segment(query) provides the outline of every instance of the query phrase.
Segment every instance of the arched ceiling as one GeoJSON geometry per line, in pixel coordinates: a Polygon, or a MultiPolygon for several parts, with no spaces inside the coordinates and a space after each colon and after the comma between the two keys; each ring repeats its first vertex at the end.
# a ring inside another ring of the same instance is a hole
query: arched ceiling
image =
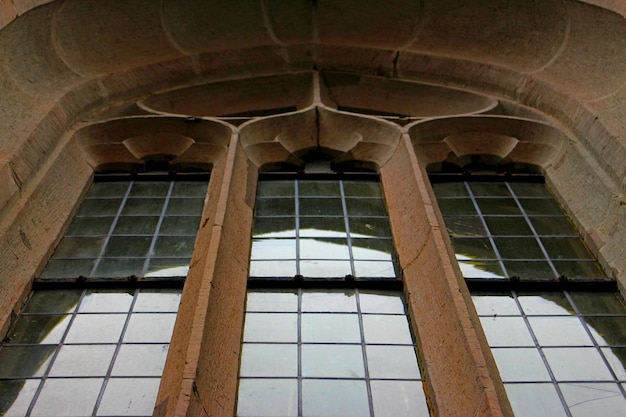
{"type": "Polygon", "coordinates": [[[626,8],[620,0],[496,0],[407,0],[387,1],[333,0],[183,1],[171,0],[124,0],[90,1],[0,0],[0,163],[0,208],[19,193],[20,188],[44,169],[52,154],[69,141],[80,138],[93,165],[112,163],[117,154],[123,163],[134,163],[146,157],[145,135],[110,137],[122,127],[142,127],[169,156],[194,164],[207,151],[214,158],[221,154],[222,141],[188,136],[171,118],[202,117],[206,131],[239,130],[259,161],[273,161],[277,156],[252,141],[250,116],[277,114],[258,126],[275,148],[293,155],[293,144],[336,140],[332,133],[337,125],[346,126],[359,149],[343,144],[329,146],[382,163],[391,143],[360,133],[352,126],[350,113],[385,116],[382,121],[368,121],[376,132],[409,133],[417,149],[430,149],[426,159],[443,152],[461,159],[478,127],[465,133],[458,128],[475,124],[462,118],[481,114],[482,130],[490,134],[488,142],[499,143],[493,151],[504,159],[524,148],[542,158],[546,148],[556,156],[568,140],[590,155],[605,175],[619,188],[626,178],[626,8]],[[442,127],[439,118],[458,118],[440,138],[414,135],[442,127]],[[314,130],[303,130],[293,140],[293,122],[301,119],[314,130]],[[547,130],[553,140],[547,144],[525,133],[547,130]],[[544,127],[529,127],[527,122],[501,121],[505,118],[529,120],[544,127]],[[88,133],[107,142],[95,144],[84,136],[88,133]],[[167,120],[155,122],[159,115],[167,120]]]}

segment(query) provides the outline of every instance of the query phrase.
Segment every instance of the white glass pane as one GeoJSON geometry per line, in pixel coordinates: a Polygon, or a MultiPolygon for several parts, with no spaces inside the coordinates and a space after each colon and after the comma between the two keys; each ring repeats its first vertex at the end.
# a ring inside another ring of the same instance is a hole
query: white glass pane
{"type": "Polygon", "coordinates": [[[96,378],[91,379],[85,378],[76,378],[74,379],[49,379],[45,382],[31,415],[35,417],[48,417],[52,416],[79,417],[91,415],[100,391],[104,379],[96,378]]]}
{"type": "Polygon", "coordinates": [[[244,335],[243,340],[247,342],[297,342],[297,315],[288,313],[283,314],[261,313],[247,313],[245,318],[244,335]]]}
{"type": "Polygon", "coordinates": [[[374,413],[376,417],[430,417],[421,381],[370,381],[374,408],[374,413]]]}
{"type": "Polygon", "coordinates": [[[308,379],[302,381],[302,390],[303,412],[303,416],[328,417],[365,417],[370,415],[368,401],[366,386],[364,381],[340,380],[314,380],[308,379]]]}
{"type": "Polygon", "coordinates": [[[102,416],[148,416],[153,414],[156,399],[160,382],[160,378],[111,378],[108,382],[97,415],[102,416]]]}
{"type": "Polygon", "coordinates": [[[256,344],[244,343],[242,350],[241,359],[240,376],[245,377],[263,376],[284,377],[297,377],[298,373],[298,354],[297,345],[293,344],[256,344]]]}
{"type": "Polygon", "coordinates": [[[363,323],[365,339],[365,343],[409,344],[413,344],[406,316],[392,315],[381,315],[369,314],[362,317],[363,323]]]}
{"type": "Polygon", "coordinates": [[[269,417],[282,417],[291,416],[296,417],[298,414],[298,400],[297,379],[241,379],[239,383],[239,387],[237,409],[237,416],[242,417],[256,417],[260,416],[269,417]]]}
{"type": "Polygon", "coordinates": [[[324,314],[306,313],[302,314],[301,323],[302,328],[301,333],[302,341],[306,343],[318,342],[322,343],[327,342],[361,342],[361,337],[359,327],[358,318],[356,314],[324,314]]]}

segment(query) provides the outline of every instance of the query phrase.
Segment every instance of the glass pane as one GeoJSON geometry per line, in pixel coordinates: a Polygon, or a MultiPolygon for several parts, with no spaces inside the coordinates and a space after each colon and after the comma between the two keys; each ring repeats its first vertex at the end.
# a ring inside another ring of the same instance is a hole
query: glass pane
{"type": "Polygon", "coordinates": [[[390,344],[413,344],[406,316],[394,315],[387,315],[369,314],[362,316],[365,342],[369,344],[381,343],[390,344]]]}
{"type": "Polygon", "coordinates": [[[152,239],[150,236],[122,236],[124,237],[115,236],[110,238],[105,251],[105,256],[110,257],[142,257],[147,255],[152,239]]]}
{"type": "Polygon", "coordinates": [[[546,259],[540,247],[534,238],[506,238],[498,237],[493,239],[502,258],[507,259],[546,259]]]}
{"type": "Polygon", "coordinates": [[[509,216],[505,217],[495,216],[486,216],[485,220],[492,235],[512,236],[534,235],[524,217],[519,217],[509,216]]]}
{"type": "Polygon", "coordinates": [[[80,313],[93,312],[128,312],[134,297],[133,290],[129,291],[87,291],[82,300],[79,310],[80,313]]]}
{"type": "Polygon", "coordinates": [[[297,328],[297,315],[288,313],[247,313],[245,318],[244,333],[243,338],[244,342],[287,342],[294,343],[298,341],[297,328]]]}
{"type": "Polygon", "coordinates": [[[559,291],[560,292],[542,292],[522,293],[517,296],[520,304],[527,315],[570,315],[574,314],[574,310],[569,302],[563,293],[559,291]]]}
{"type": "Polygon", "coordinates": [[[617,379],[621,381],[626,381],[626,348],[619,348],[614,347],[610,348],[602,348],[601,350],[609,365],[615,374],[617,379]]]}
{"type": "Polygon", "coordinates": [[[159,220],[159,216],[121,216],[117,222],[113,234],[118,235],[153,235],[159,220]]]}
{"type": "Polygon", "coordinates": [[[93,276],[101,278],[112,277],[117,277],[142,276],[145,259],[143,258],[107,258],[101,260],[93,275],[93,276]]]}
{"type": "Polygon", "coordinates": [[[164,235],[196,235],[198,229],[200,224],[200,219],[196,216],[165,216],[160,227],[159,234],[164,235]]]}
{"type": "Polygon", "coordinates": [[[50,259],[40,277],[41,279],[68,278],[75,278],[81,276],[85,277],[90,275],[95,263],[95,259],[58,260],[50,259]]]}
{"type": "Polygon", "coordinates": [[[344,192],[347,197],[380,197],[381,193],[380,186],[378,182],[370,181],[343,181],[344,188],[344,192]]]}
{"type": "Polygon", "coordinates": [[[166,216],[183,215],[192,216],[194,217],[202,215],[202,210],[204,206],[204,198],[170,198],[166,212],[166,216]]]}
{"type": "Polygon", "coordinates": [[[487,232],[479,216],[446,216],[444,219],[449,234],[454,237],[459,236],[461,237],[466,236],[470,237],[477,236],[486,236],[487,232]]]}
{"type": "Polygon", "coordinates": [[[196,237],[194,236],[158,236],[154,249],[154,256],[161,257],[191,257],[192,255],[196,237]]]}
{"type": "Polygon", "coordinates": [[[129,198],[126,202],[122,211],[122,216],[135,215],[160,215],[162,211],[165,199],[161,198],[129,198]]]}
{"type": "Polygon", "coordinates": [[[531,216],[540,215],[563,215],[563,210],[554,199],[535,199],[521,198],[519,200],[527,215],[531,216]]]}
{"type": "Polygon", "coordinates": [[[490,346],[494,347],[503,346],[534,346],[533,340],[524,321],[521,317],[506,317],[495,316],[491,317],[481,317],[480,320],[484,332],[490,346]]]}
{"type": "Polygon", "coordinates": [[[452,238],[452,243],[456,256],[457,260],[488,259],[496,259],[496,255],[491,246],[489,239],[485,238],[452,238]]]}
{"type": "Polygon", "coordinates": [[[394,250],[392,241],[387,239],[384,240],[380,239],[352,239],[352,252],[355,260],[387,260],[391,261],[394,250]]]}
{"type": "Polygon", "coordinates": [[[530,219],[536,231],[540,235],[549,235],[572,236],[577,236],[577,233],[572,223],[564,216],[532,216],[530,219]]]}
{"type": "Polygon", "coordinates": [[[365,372],[362,349],[360,345],[302,345],[302,377],[341,378],[365,378],[365,372]]]}
{"type": "Polygon", "coordinates": [[[161,377],[168,350],[168,344],[123,344],[118,352],[112,372],[112,376],[150,376],[161,377]]]}
{"type": "Polygon", "coordinates": [[[307,291],[302,293],[302,299],[301,310],[304,312],[357,312],[356,296],[354,290],[327,290],[325,291],[307,291]]]}
{"type": "Polygon", "coordinates": [[[164,289],[162,290],[157,289],[153,290],[141,290],[138,295],[133,310],[136,312],[174,312],[178,311],[181,295],[181,290],[170,290],[164,289]]]}
{"type": "Polygon", "coordinates": [[[405,314],[404,304],[400,296],[399,297],[397,292],[374,291],[360,290],[359,293],[359,298],[360,308],[362,313],[397,314],[405,314]]]}
{"type": "Polygon", "coordinates": [[[440,210],[444,217],[452,216],[465,215],[475,216],[477,213],[475,206],[471,199],[467,198],[452,198],[448,199],[439,199],[438,203],[440,210]]]}
{"type": "Polygon", "coordinates": [[[478,182],[476,183],[469,183],[470,188],[474,196],[501,196],[510,197],[511,195],[506,184],[502,182],[496,183],[488,183],[478,182]]]}
{"type": "Polygon", "coordinates": [[[268,259],[296,259],[296,239],[268,239],[256,240],[256,239],[252,241],[251,260],[268,259]]]}
{"type": "Polygon", "coordinates": [[[343,237],[347,236],[346,232],[345,221],[343,217],[336,218],[330,217],[304,217],[299,220],[300,224],[299,229],[299,235],[302,237],[343,237]]]}
{"type": "Polygon", "coordinates": [[[339,184],[339,182],[333,181],[313,181],[300,180],[298,183],[298,191],[300,196],[308,196],[319,197],[323,196],[338,197],[341,195],[339,184]]]}
{"type": "Polygon", "coordinates": [[[581,238],[543,238],[541,239],[549,255],[553,259],[593,259],[587,248],[580,239],[581,238]]]}
{"type": "Polygon", "coordinates": [[[279,344],[249,344],[247,343],[243,345],[241,356],[240,377],[268,376],[281,377],[297,377],[298,373],[298,348],[296,344],[283,345],[279,344]]]}
{"type": "Polygon", "coordinates": [[[121,183],[109,182],[95,182],[92,186],[88,193],[86,198],[104,198],[123,197],[126,193],[129,186],[128,182],[121,183]]]}
{"type": "Polygon", "coordinates": [[[158,197],[167,195],[170,187],[170,181],[151,181],[149,182],[133,182],[129,197],[158,197]]]}
{"type": "Polygon", "coordinates": [[[503,271],[499,262],[479,261],[459,261],[459,266],[462,273],[465,278],[506,278],[507,276],[503,271]]]}
{"type": "Polygon", "coordinates": [[[324,380],[306,379],[302,381],[303,415],[307,415],[319,417],[334,417],[338,416],[351,417],[360,417],[369,416],[369,405],[365,381],[337,380],[324,380]]]}
{"type": "Polygon", "coordinates": [[[538,350],[534,348],[494,348],[492,352],[496,361],[503,382],[516,382],[525,381],[529,382],[540,381],[551,381],[550,376],[538,350]]]}
{"type": "Polygon", "coordinates": [[[398,276],[396,272],[394,263],[390,261],[387,262],[383,261],[357,261],[354,260],[355,276],[361,278],[375,277],[384,278],[394,278],[398,276]]]}
{"type": "Polygon", "coordinates": [[[387,214],[383,199],[356,199],[352,198],[350,199],[346,199],[347,212],[349,216],[386,216],[387,214]]]}
{"type": "Polygon", "coordinates": [[[349,259],[350,257],[347,240],[345,239],[338,239],[329,238],[325,239],[300,239],[300,257],[303,259],[349,259]]]}
{"type": "Polygon", "coordinates": [[[250,277],[292,277],[296,275],[296,261],[251,261],[250,266],[250,277]]]}
{"type": "Polygon", "coordinates": [[[317,314],[308,313],[302,314],[301,323],[301,340],[305,343],[315,343],[340,342],[347,343],[354,342],[358,343],[362,340],[359,329],[358,316],[351,314],[317,314]]]}
{"type": "Polygon", "coordinates": [[[159,378],[111,378],[107,383],[97,415],[100,416],[121,415],[130,416],[151,415],[154,409],[156,399],[160,382],[159,378]]]}
{"type": "Polygon", "coordinates": [[[531,317],[528,319],[539,344],[543,346],[561,346],[565,345],[584,346],[592,346],[592,342],[582,325],[580,321],[577,317],[531,317]]]}
{"type": "Polygon", "coordinates": [[[69,331],[65,340],[66,343],[117,343],[120,339],[121,334],[126,318],[126,314],[81,314],[76,316],[69,331]]]}
{"type": "Polygon", "coordinates": [[[124,337],[124,342],[129,343],[135,342],[150,343],[169,343],[172,333],[176,317],[175,313],[155,313],[151,314],[147,313],[132,314],[124,337]]]}
{"type": "Polygon", "coordinates": [[[286,237],[296,237],[296,231],[295,218],[291,217],[275,217],[273,218],[256,218],[254,224],[253,233],[253,237],[271,238],[286,237]]]}
{"type": "Polygon", "coordinates": [[[626,402],[617,384],[601,383],[577,383],[575,384],[559,384],[573,417],[586,417],[595,415],[605,417],[622,417],[626,408],[626,402]]]}
{"type": "Polygon", "coordinates": [[[185,277],[188,273],[190,261],[190,257],[186,258],[151,258],[146,273],[145,277],[185,277]]]}
{"type": "Polygon", "coordinates": [[[237,416],[242,417],[255,417],[262,416],[273,417],[298,416],[298,392],[296,379],[244,379],[240,380],[239,385],[237,409],[237,416]]]}
{"type": "Polygon", "coordinates": [[[98,376],[106,376],[115,351],[115,345],[64,345],[61,348],[50,371],[50,376],[57,377],[98,376]]]}
{"type": "Polygon", "coordinates": [[[544,348],[543,352],[554,375],[558,381],[569,381],[612,380],[612,377],[607,367],[599,354],[597,349],[591,348],[544,348]]]}
{"type": "Polygon", "coordinates": [[[508,276],[515,276],[527,279],[535,279],[539,280],[544,279],[553,279],[557,277],[547,261],[504,261],[504,265],[508,272],[508,276]]]}
{"type": "Polygon", "coordinates": [[[351,265],[349,261],[333,261],[311,260],[300,261],[300,274],[306,277],[318,277],[331,278],[344,277],[347,275],[352,275],[351,265]]]}
{"type": "Polygon", "coordinates": [[[25,416],[38,387],[40,382],[39,380],[0,380],[0,415],[7,417],[21,417],[25,416]]]}
{"type": "Polygon", "coordinates": [[[522,214],[515,200],[511,198],[480,198],[476,200],[481,211],[483,215],[509,215],[518,216],[522,214]]]}
{"type": "Polygon", "coordinates": [[[298,296],[296,292],[285,291],[283,292],[273,292],[249,291],[247,296],[246,309],[248,311],[262,311],[285,312],[296,312],[298,309],[298,296]]]}
{"type": "Polygon", "coordinates": [[[547,190],[544,184],[540,183],[508,183],[518,197],[528,197],[551,198],[555,198],[547,190]]]}
{"type": "Polygon", "coordinates": [[[583,314],[626,314],[626,307],[623,300],[617,292],[580,292],[571,292],[570,295],[579,311],[583,314]]]}
{"type": "Polygon", "coordinates": [[[84,237],[82,238],[63,238],[60,242],[55,251],[53,257],[56,258],[94,258],[98,256],[101,250],[105,240],[103,237],[84,237]]]}
{"type": "Polygon", "coordinates": [[[31,416],[41,417],[60,416],[86,416],[91,415],[104,379],[90,378],[75,378],[73,379],[47,379],[44,383],[42,390],[32,411],[31,416]],[[75,400],[80,397],[80,401],[75,400]]]}
{"type": "Polygon", "coordinates": [[[391,237],[391,232],[388,219],[384,218],[374,218],[361,217],[357,218],[349,218],[350,231],[351,237],[391,237]]]}
{"type": "Polygon", "coordinates": [[[442,199],[448,197],[461,197],[469,195],[465,186],[465,183],[461,182],[452,182],[448,183],[433,183],[432,187],[436,194],[439,199],[442,199]]]}
{"type": "Polygon", "coordinates": [[[293,181],[259,181],[257,191],[257,196],[261,197],[272,196],[294,196],[295,189],[293,181]]]}
{"type": "Polygon", "coordinates": [[[538,384],[505,384],[507,394],[516,417],[568,417],[559,398],[556,390],[552,384],[538,384]]]}
{"type": "Polygon", "coordinates": [[[5,346],[0,348],[0,378],[21,378],[38,377],[42,376],[46,371],[52,355],[56,351],[56,346],[5,346]]]}
{"type": "Polygon", "coordinates": [[[207,182],[198,182],[180,181],[176,181],[172,190],[171,197],[199,197],[204,198],[206,194],[207,186],[207,182]]]}
{"type": "Polygon", "coordinates": [[[66,315],[49,315],[33,316],[21,315],[18,318],[13,329],[9,332],[8,337],[11,343],[29,343],[52,344],[59,343],[70,320],[70,316],[66,315]]]}
{"type": "Polygon", "coordinates": [[[301,216],[343,216],[343,208],[341,199],[337,198],[301,198],[299,201],[299,212],[301,216]]]}
{"type": "Polygon", "coordinates": [[[592,279],[595,278],[602,278],[606,276],[597,262],[590,260],[588,261],[553,261],[553,264],[556,269],[559,276],[563,276],[569,278],[588,278],[592,279]]]}
{"type": "Polygon", "coordinates": [[[112,216],[116,215],[118,211],[123,200],[121,199],[87,199],[82,202],[76,216],[112,216]]]}
{"type": "Polygon", "coordinates": [[[115,217],[75,217],[72,221],[65,235],[66,236],[102,236],[108,233],[114,218],[115,217]]]}
{"type": "Polygon", "coordinates": [[[620,317],[586,317],[585,320],[589,327],[592,334],[598,345],[603,346],[611,345],[612,346],[617,346],[621,345],[626,346],[626,316],[620,317]]]}
{"type": "Polygon", "coordinates": [[[510,294],[502,295],[494,295],[490,294],[472,293],[472,299],[478,315],[491,316],[516,315],[521,314],[514,298],[510,294]]]}
{"type": "Polygon", "coordinates": [[[295,200],[292,198],[277,198],[267,199],[257,199],[255,209],[255,216],[295,216],[295,200]]]}
{"type": "Polygon", "coordinates": [[[53,291],[40,291],[34,292],[23,310],[23,313],[65,313],[72,312],[77,305],[81,295],[81,291],[73,290],[55,290],[53,291]]]}
{"type": "Polygon", "coordinates": [[[420,372],[418,367],[415,349],[411,346],[372,346],[368,345],[366,349],[369,374],[371,378],[409,379],[420,379],[420,372]]]}
{"type": "Polygon", "coordinates": [[[423,390],[421,382],[417,381],[370,381],[375,417],[426,417],[430,416],[423,390]]]}

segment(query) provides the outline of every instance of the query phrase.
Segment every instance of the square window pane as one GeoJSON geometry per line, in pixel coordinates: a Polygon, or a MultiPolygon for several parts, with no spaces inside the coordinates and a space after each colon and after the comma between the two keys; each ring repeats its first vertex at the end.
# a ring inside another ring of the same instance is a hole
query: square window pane
{"type": "Polygon", "coordinates": [[[284,342],[295,343],[298,341],[297,328],[297,315],[289,313],[247,313],[245,319],[243,342],[284,342]]]}
{"type": "Polygon", "coordinates": [[[342,200],[338,198],[301,198],[298,200],[299,204],[299,212],[301,216],[344,216],[342,200]]]}
{"type": "Polygon", "coordinates": [[[299,221],[299,237],[347,237],[344,217],[335,218],[331,217],[302,217],[299,221]]]}
{"type": "Polygon", "coordinates": [[[375,291],[359,290],[359,298],[360,308],[362,313],[394,314],[406,314],[403,301],[399,293],[391,291],[387,292],[385,291],[375,291]]]}
{"type": "Polygon", "coordinates": [[[72,221],[65,234],[65,236],[71,237],[72,236],[102,236],[107,235],[113,222],[114,217],[110,216],[108,217],[75,217],[72,221]]]}
{"type": "Polygon", "coordinates": [[[571,292],[570,295],[577,307],[582,314],[618,314],[622,315],[626,314],[626,307],[619,293],[615,292],[589,292],[578,291],[574,292],[571,292]]]}
{"type": "Polygon", "coordinates": [[[541,239],[546,250],[551,259],[585,259],[592,260],[593,258],[584,244],[581,239],[576,237],[577,238],[543,238],[541,239]]]}
{"type": "Polygon", "coordinates": [[[256,239],[252,241],[251,260],[290,259],[296,259],[296,239],[256,239]]]}
{"type": "Polygon", "coordinates": [[[51,358],[56,349],[56,346],[13,346],[5,344],[6,345],[0,348],[0,378],[26,378],[43,376],[47,369],[51,358]]]}
{"type": "Polygon", "coordinates": [[[339,182],[335,181],[315,181],[299,180],[298,183],[298,192],[300,196],[306,196],[321,197],[325,196],[332,197],[338,197],[342,194],[339,186],[339,182]]]}
{"type": "Polygon", "coordinates": [[[352,239],[352,252],[355,260],[392,260],[392,255],[394,251],[393,242],[388,239],[352,239]]]}
{"type": "Polygon", "coordinates": [[[300,274],[306,277],[319,278],[333,278],[344,277],[347,275],[352,275],[351,265],[349,261],[335,261],[313,260],[305,260],[300,262],[300,274]]]}
{"type": "Polygon", "coordinates": [[[143,257],[147,255],[149,250],[152,239],[150,236],[114,236],[110,238],[105,251],[105,256],[110,257],[143,257]]]}
{"type": "Polygon", "coordinates": [[[295,200],[292,198],[263,198],[261,199],[257,199],[255,206],[255,215],[260,217],[269,216],[295,216],[295,200]]]}
{"type": "Polygon", "coordinates": [[[420,379],[421,377],[414,346],[372,346],[368,345],[366,349],[368,366],[370,378],[409,379],[420,379]]]}
{"type": "Polygon", "coordinates": [[[296,379],[249,379],[245,378],[240,380],[239,385],[237,408],[237,417],[255,417],[262,416],[273,417],[298,416],[298,385],[296,379]]]}
{"type": "Polygon", "coordinates": [[[387,344],[414,344],[410,332],[406,315],[389,315],[367,314],[362,317],[365,341],[365,343],[372,344],[376,344],[380,343],[387,344]]]}
{"type": "Polygon", "coordinates": [[[491,183],[481,182],[469,183],[470,188],[474,196],[497,196],[510,197],[511,195],[508,188],[506,183],[502,182],[491,183]]]}
{"type": "Polygon", "coordinates": [[[518,199],[528,216],[543,215],[563,215],[563,210],[559,205],[553,198],[545,199],[523,198],[518,199]]]}
{"type": "Polygon", "coordinates": [[[501,216],[486,216],[485,220],[492,235],[509,236],[516,236],[533,235],[533,233],[524,217],[508,216],[505,217],[501,216]]]}
{"type": "Polygon", "coordinates": [[[412,417],[426,417],[430,416],[421,381],[377,381],[375,380],[370,382],[375,417],[397,417],[401,416],[412,417]]]}
{"type": "Polygon", "coordinates": [[[349,417],[360,417],[369,416],[369,405],[365,381],[339,380],[328,380],[306,379],[302,381],[302,391],[303,415],[307,415],[319,417],[334,417],[338,416],[349,417]]]}
{"type": "Polygon", "coordinates": [[[490,241],[486,238],[452,238],[452,243],[456,256],[457,260],[489,259],[496,259],[496,255],[492,248],[490,241]]]}
{"type": "Polygon", "coordinates": [[[162,374],[168,350],[168,344],[123,344],[118,352],[112,372],[111,376],[151,376],[160,377],[162,374]]]}
{"type": "Polygon", "coordinates": [[[247,311],[298,312],[298,296],[296,292],[288,291],[274,291],[270,292],[254,291],[249,291],[247,295],[246,308],[247,311]]]}
{"type": "Polygon", "coordinates": [[[147,277],[184,277],[188,274],[190,262],[190,257],[186,258],[152,258],[150,259],[148,268],[145,275],[147,277]]]}
{"type": "Polygon", "coordinates": [[[301,340],[305,343],[327,343],[331,342],[344,343],[361,342],[361,337],[359,329],[358,317],[354,314],[326,314],[304,313],[301,318],[301,340]]]}
{"type": "Polygon", "coordinates": [[[134,297],[133,291],[87,291],[84,296],[80,305],[79,312],[83,313],[90,312],[128,312],[134,297]]]}
{"type": "Polygon", "coordinates": [[[166,212],[167,216],[181,215],[194,216],[201,216],[204,205],[204,198],[171,198],[168,203],[168,206],[166,212]]]}
{"type": "Polygon", "coordinates": [[[444,221],[449,234],[453,237],[466,237],[487,236],[487,232],[480,217],[476,216],[445,216],[444,221]]]}
{"type": "Polygon", "coordinates": [[[534,342],[522,317],[506,317],[495,316],[491,317],[481,317],[480,320],[484,332],[490,346],[494,347],[503,346],[520,346],[534,346],[534,342]]]}
{"type": "Polygon", "coordinates": [[[602,348],[601,350],[609,365],[615,374],[617,379],[620,381],[626,381],[626,348],[619,348],[614,347],[610,348],[602,348]]]}
{"type": "Polygon", "coordinates": [[[295,344],[273,344],[245,343],[242,348],[240,372],[240,377],[253,377],[257,376],[264,377],[270,376],[277,377],[298,377],[298,346],[295,344]]]}
{"type": "Polygon", "coordinates": [[[131,316],[124,338],[124,343],[169,343],[171,338],[176,318],[176,313],[134,313],[131,316]]]}
{"type": "Polygon", "coordinates": [[[492,316],[521,315],[520,311],[514,298],[509,294],[500,294],[496,293],[492,294],[486,293],[472,293],[472,299],[477,312],[480,316],[492,316]]]}
{"type": "Polygon", "coordinates": [[[550,376],[538,350],[534,348],[494,348],[492,352],[497,364],[503,382],[532,382],[539,381],[550,382],[550,376]]]}
{"type": "Polygon", "coordinates": [[[356,218],[352,217],[349,219],[350,231],[350,235],[355,238],[358,237],[391,237],[391,232],[388,219],[387,218],[359,217],[356,218]]]}
{"type": "Polygon", "coordinates": [[[326,345],[322,344],[310,345],[302,345],[302,377],[309,377],[338,378],[365,378],[365,372],[362,347],[359,345],[326,345]]]}
{"type": "Polygon", "coordinates": [[[127,316],[124,314],[78,314],[75,318],[65,340],[66,343],[117,343],[120,339],[121,333],[127,316]]]}
{"type": "Polygon", "coordinates": [[[528,319],[539,344],[543,346],[562,346],[566,345],[573,346],[591,346],[592,342],[581,323],[578,317],[531,317],[528,319]]]}
{"type": "Polygon", "coordinates": [[[50,376],[55,377],[69,377],[106,376],[115,351],[115,345],[66,345],[62,346],[50,371],[50,376]]]}
{"type": "Polygon", "coordinates": [[[626,316],[616,317],[596,317],[590,316],[584,318],[592,334],[598,345],[603,346],[626,346],[626,316]]]}
{"type": "Polygon", "coordinates": [[[348,246],[347,239],[343,239],[327,238],[323,239],[300,239],[300,257],[303,259],[349,259],[350,257],[348,246]]]}
{"type": "Polygon", "coordinates": [[[127,199],[121,214],[122,216],[135,215],[160,215],[162,211],[165,200],[164,198],[131,198],[127,199]]]}
{"type": "Polygon", "coordinates": [[[596,348],[574,347],[570,348],[544,348],[543,352],[554,375],[558,381],[587,381],[594,380],[605,381],[613,379],[596,348]]]}
{"type": "Polygon", "coordinates": [[[440,210],[444,217],[453,216],[465,215],[476,216],[477,212],[474,204],[471,199],[467,198],[447,198],[443,199],[439,199],[438,203],[440,210]]]}
{"type": "Polygon", "coordinates": [[[301,311],[306,312],[357,312],[356,296],[354,290],[350,289],[344,290],[307,291],[302,293],[301,311]]]}
{"type": "Polygon", "coordinates": [[[154,249],[154,257],[174,257],[179,258],[186,257],[191,258],[195,244],[196,236],[158,236],[154,249]]]}
{"type": "Polygon", "coordinates": [[[196,216],[171,216],[165,215],[158,233],[161,235],[196,235],[197,232],[200,225],[200,217],[196,216]]]}
{"type": "Polygon", "coordinates": [[[566,417],[567,415],[557,393],[554,385],[545,383],[535,383],[531,384],[505,384],[505,388],[515,415],[517,417],[566,417]]]}
{"type": "Polygon", "coordinates": [[[549,236],[553,235],[564,236],[577,236],[577,233],[572,223],[566,217],[561,215],[562,216],[534,216],[530,217],[531,222],[539,235],[549,236]]]}
{"type": "Polygon", "coordinates": [[[579,260],[581,261],[553,261],[553,264],[556,269],[559,276],[575,279],[584,279],[586,278],[591,279],[604,278],[605,275],[598,263],[592,260],[586,261],[579,260]]]}
{"type": "Polygon", "coordinates": [[[479,207],[483,215],[497,215],[518,216],[522,214],[515,200],[511,198],[478,198],[476,200],[479,207]]]}
{"type": "Polygon", "coordinates": [[[181,290],[155,289],[143,289],[138,294],[133,310],[135,312],[177,312],[179,306],[181,295],[181,290]]]}
{"type": "Polygon", "coordinates": [[[113,235],[154,235],[159,219],[159,216],[120,216],[113,231],[113,235]]]}
{"type": "Polygon", "coordinates": [[[448,183],[433,183],[432,186],[433,189],[438,198],[442,199],[448,197],[458,197],[469,196],[467,189],[464,182],[450,182],[448,183]]]}
{"type": "Polygon", "coordinates": [[[9,332],[8,337],[11,343],[37,344],[54,344],[59,343],[66,329],[71,317],[67,315],[38,315],[34,316],[22,315],[17,319],[13,329],[9,332]]]}
{"type": "Polygon", "coordinates": [[[145,262],[145,258],[104,258],[99,263],[93,275],[94,277],[103,278],[117,278],[135,276],[140,276],[142,275],[145,262]]]}
{"type": "Polygon", "coordinates": [[[72,379],[47,379],[44,383],[42,390],[30,416],[37,417],[61,416],[74,417],[79,417],[91,415],[100,391],[104,379],[96,378],[74,378],[72,379]]]}
{"type": "Polygon", "coordinates": [[[40,383],[40,380],[0,380],[0,415],[7,417],[21,417],[25,416],[40,383]]]}
{"type": "Polygon", "coordinates": [[[370,181],[343,181],[344,188],[344,192],[347,197],[381,197],[381,191],[380,186],[378,182],[370,181]]]}
{"type": "Polygon", "coordinates": [[[105,241],[104,237],[84,237],[78,238],[66,237],[61,240],[54,253],[52,258],[96,258],[100,253],[105,241]]]}
{"type": "Polygon", "coordinates": [[[296,236],[296,232],[295,217],[272,217],[262,218],[257,217],[254,222],[253,237],[262,238],[271,238],[294,237],[296,236]]]}
{"type": "Polygon", "coordinates": [[[86,277],[90,275],[95,263],[95,259],[78,259],[62,260],[51,259],[48,262],[40,277],[40,278],[45,279],[74,278],[81,276],[86,277]]]}
{"type": "Polygon", "coordinates": [[[549,198],[554,198],[552,194],[547,190],[545,184],[541,183],[509,183],[509,185],[514,192],[518,197],[526,197],[549,198]]]}
{"type": "Polygon", "coordinates": [[[102,401],[97,413],[98,416],[107,416],[116,415],[131,416],[150,415],[153,413],[160,382],[160,378],[111,378],[108,382],[102,398],[102,401]]]}
{"type": "Polygon", "coordinates": [[[382,217],[387,216],[386,208],[382,199],[369,198],[367,199],[347,198],[346,200],[347,212],[349,216],[378,216],[382,217]]]}
{"type": "Polygon", "coordinates": [[[545,259],[545,256],[542,251],[535,238],[511,238],[495,237],[494,242],[502,258],[507,259],[545,259]]]}
{"type": "Polygon", "coordinates": [[[522,293],[518,295],[518,300],[524,311],[527,315],[570,315],[574,314],[574,310],[563,292],[557,291],[552,292],[540,292],[522,293]]]}

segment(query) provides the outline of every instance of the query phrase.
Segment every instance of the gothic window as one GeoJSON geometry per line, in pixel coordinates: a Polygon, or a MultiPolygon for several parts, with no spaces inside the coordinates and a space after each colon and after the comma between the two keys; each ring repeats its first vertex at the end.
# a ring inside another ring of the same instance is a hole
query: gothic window
{"type": "Polygon", "coordinates": [[[622,415],[626,405],[624,385],[626,381],[626,308],[615,287],[614,281],[607,279],[554,198],[542,182],[514,181],[445,181],[451,179],[444,176],[432,176],[433,186],[461,270],[472,292],[474,303],[516,416],[521,417],[555,416],[622,415]]]}
{"type": "Polygon", "coordinates": [[[321,175],[289,176],[280,174],[262,176],[258,186],[240,370],[237,415],[241,417],[264,416],[379,416],[391,414],[429,416],[422,385],[422,379],[401,290],[402,282],[398,272],[390,229],[380,185],[375,175],[321,175]]]}
{"type": "Polygon", "coordinates": [[[206,192],[207,176],[188,177],[178,180],[149,176],[149,178],[97,178],[40,276],[33,282],[35,288],[0,348],[0,414],[10,416],[92,416],[151,415],[179,304],[182,285],[188,269],[206,192]]]}

